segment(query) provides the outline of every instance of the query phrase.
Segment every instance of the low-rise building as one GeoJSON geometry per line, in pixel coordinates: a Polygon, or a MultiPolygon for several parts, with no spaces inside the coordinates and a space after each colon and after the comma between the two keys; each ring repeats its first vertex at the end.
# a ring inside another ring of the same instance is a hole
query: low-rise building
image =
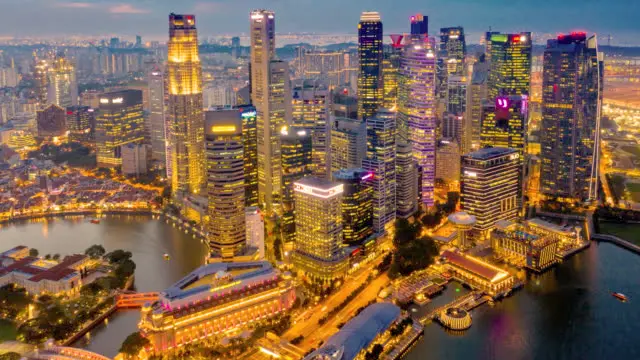
{"type": "Polygon", "coordinates": [[[516,285],[516,280],[514,276],[499,268],[472,256],[464,254],[460,252],[445,250],[440,256],[446,260],[445,268],[460,280],[472,287],[481,290],[494,297],[508,293],[516,285]]]}
{"type": "Polygon", "coordinates": [[[505,220],[501,220],[495,223],[496,227],[491,234],[491,241],[494,252],[507,262],[514,265],[536,271],[542,271],[557,263],[556,254],[558,247],[559,239],[541,234],[536,234],[535,229],[531,229],[526,223],[522,224],[505,220]]]}

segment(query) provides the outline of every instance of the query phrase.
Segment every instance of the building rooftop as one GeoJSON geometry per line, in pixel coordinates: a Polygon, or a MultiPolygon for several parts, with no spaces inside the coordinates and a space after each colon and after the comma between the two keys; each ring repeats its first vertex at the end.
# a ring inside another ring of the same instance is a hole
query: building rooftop
{"type": "Polygon", "coordinates": [[[509,148],[495,147],[491,147],[489,148],[485,148],[469,153],[463,156],[465,157],[477,160],[487,160],[517,152],[517,150],[509,148]]]}
{"type": "Polygon", "coordinates": [[[361,168],[353,168],[349,169],[341,169],[333,173],[334,178],[337,180],[350,180],[359,178],[362,179],[365,177],[369,178],[373,176],[373,173],[368,171],[361,168]]]}
{"type": "Polygon", "coordinates": [[[345,324],[339,332],[335,334],[319,349],[304,358],[304,360],[322,360],[326,359],[337,360],[352,360],[364,349],[368,347],[377,336],[387,330],[395,321],[400,316],[401,312],[399,307],[391,303],[382,302],[373,304],[364,309],[360,314],[345,324]]]}
{"type": "Polygon", "coordinates": [[[472,273],[490,282],[494,283],[509,277],[510,275],[505,271],[478,259],[461,253],[445,250],[442,255],[449,263],[472,273]]]}
{"type": "Polygon", "coordinates": [[[453,223],[455,224],[462,225],[474,225],[476,222],[476,217],[467,213],[463,211],[461,212],[457,212],[452,214],[448,216],[448,220],[453,223]]]}
{"type": "Polygon", "coordinates": [[[302,178],[294,183],[294,190],[299,192],[303,192],[323,197],[324,196],[328,197],[343,192],[343,185],[338,183],[333,182],[322,178],[311,176],[302,178]]]}

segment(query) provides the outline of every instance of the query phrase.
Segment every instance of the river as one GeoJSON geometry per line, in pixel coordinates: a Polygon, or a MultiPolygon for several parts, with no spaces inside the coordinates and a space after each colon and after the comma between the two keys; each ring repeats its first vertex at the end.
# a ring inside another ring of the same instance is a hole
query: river
{"type": "MultiPolygon", "coordinates": [[[[549,359],[640,359],[640,345],[637,341],[640,331],[640,307],[636,304],[640,299],[640,257],[608,243],[593,243],[590,248],[540,276],[531,276],[525,288],[492,307],[485,305],[472,311],[473,326],[461,335],[448,333],[436,323],[426,326],[424,336],[407,356],[407,360],[440,359],[549,359]],[[610,295],[610,291],[622,292],[632,300],[622,304],[610,295]]],[[[160,291],[203,263],[207,248],[197,240],[166,223],[143,216],[119,215],[104,217],[99,225],[91,224],[84,217],[62,218],[6,225],[0,231],[0,242],[3,250],[22,244],[39,249],[41,255],[52,253],[68,254],[82,251],[93,244],[102,244],[108,251],[121,248],[131,251],[136,265],[136,288],[141,291],[160,291]],[[171,261],[162,260],[164,252],[170,254],[171,261]]],[[[90,338],[74,344],[108,356],[114,356],[125,337],[136,329],[140,313],[136,310],[117,313],[104,325],[93,330],[90,338]]],[[[453,284],[432,305],[436,306],[443,300],[463,294],[466,290],[455,291],[459,286],[453,284]]]]}

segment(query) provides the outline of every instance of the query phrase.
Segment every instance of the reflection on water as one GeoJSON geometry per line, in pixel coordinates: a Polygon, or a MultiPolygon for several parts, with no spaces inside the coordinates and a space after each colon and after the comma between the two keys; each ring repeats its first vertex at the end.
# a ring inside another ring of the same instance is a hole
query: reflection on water
{"type": "MultiPolygon", "coordinates": [[[[102,244],[107,251],[121,249],[130,250],[136,263],[135,282],[136,288],[141,291],[161,291],[197,267],[203,264],[206,253],[206,246],[193,237],[160,220],[154,220],[147,216],[114,215],[101,218],[100,224],[90,224],[90,217],[78,216],[71,217],[30,220],[16,224],[4,225],[0,229],[0,250],[8,249],[14,246],[21,245],[37,248],[42,256],[55,253],[66,254],[82,252],[92,244],[102,244]],[[166,261],[162,256],[166,253],[170,255],[170,261],[166,261]]],[[[124,338],[134,331],[139,320],[139,312],[133,310],[119,313],[110,318],[107,325],[98,327],[92,331],[89,341],[84,339],[75,344],[111,357],[115,356],[124,338]]]]}

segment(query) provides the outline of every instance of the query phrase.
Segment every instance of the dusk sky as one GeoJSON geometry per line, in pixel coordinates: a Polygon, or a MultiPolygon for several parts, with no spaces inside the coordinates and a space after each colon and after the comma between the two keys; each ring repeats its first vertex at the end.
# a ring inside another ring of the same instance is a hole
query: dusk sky
{"type": "MultiPolygon", "coordinates": [[[[364,10],[375,10],[381,13],[386,33],[408,31],[407,19],[412,13],[421,12],[430,17],[430,32],[442,26],[463,25],[467,33],[477,33],[487,30],[491,26],[498,31],[516,31],[525,30],[554,33],[572,30],[584,30],[598,33],[602,36],[613,34],[615,43],[639,43],[640,26],[637,19],[640,12],[640,0],[405,0],[158,0],[0,0],[0,36],[93,35],[114,34],[128,36],[140,34],[148,38],[163,39],[167,32],[167,15],[171,12],[196,14],[200,36],[207,36],[247,32],[249,10],[256,8],[265,8],[275,10],[277,18],[276,28],[278,32],[294,32],[309,31],[327,33],[354,33],[360,12],[364,10]]],[[[478,42],[474,37],[470,42],[478,42]]]]}

